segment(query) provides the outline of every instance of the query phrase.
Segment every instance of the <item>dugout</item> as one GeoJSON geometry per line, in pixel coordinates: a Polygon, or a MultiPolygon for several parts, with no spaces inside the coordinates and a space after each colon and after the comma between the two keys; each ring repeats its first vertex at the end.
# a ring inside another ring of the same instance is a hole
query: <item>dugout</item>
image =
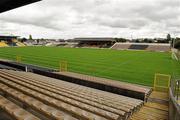
{"type": "Polygon", "coordinates": [[[41,0],[0,0],[0,13],[13,9],[23,6],[29,4],[39,1],[41,0]]]}
{"type": "Polygon", "coordinates": [[[111,46],[115,43],[115,39],[113,38],[75,38],[74,41],[78,42],[77,48],[78,47],[96,47],[103,48],[107,48],[111,46]]]}

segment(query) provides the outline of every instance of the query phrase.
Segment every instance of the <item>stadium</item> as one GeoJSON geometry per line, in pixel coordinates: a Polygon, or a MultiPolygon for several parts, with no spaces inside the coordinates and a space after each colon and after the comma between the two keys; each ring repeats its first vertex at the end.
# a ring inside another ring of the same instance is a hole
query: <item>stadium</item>
{"type": "MultiPolygon", "coordinates": [[[[180,103],[179,99],[180,87],[180,52],[179,43],[173,39],[172,43],[159,43],[157,39],[152,42],[154,43],[136,42],[128,40],[125,42],[118,42],[117,38],[109,37],[89,37],[77,38],[66,40],[36,40],[28,40],[20,39],[20,36],[6,35],[0,35],[0,120],[180,120],[180,103]]],[[[0,2],[0,13],[35,2],[39,2],[39,0],[4,0],[0,2]]]]}

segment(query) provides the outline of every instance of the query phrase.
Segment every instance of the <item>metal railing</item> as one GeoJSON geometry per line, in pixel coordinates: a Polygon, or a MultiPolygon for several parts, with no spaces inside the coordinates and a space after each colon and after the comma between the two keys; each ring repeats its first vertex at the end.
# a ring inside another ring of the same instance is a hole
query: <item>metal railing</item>
{"type": "Polygon", "coordinates": [[[180,93],[180,76],[176,75],[173,75],[171,79],[170,89],[171,89],[173,96],[177,101],[180,100],[180,95],[179,97],[180,93]]]}
{"type": "Polygon", "coordinates": [[[180,95],[179,97],[180,93],[180,76],[172,76],[171,82],[169,90],[169,99],[170,97],[169,102],[169,120],[180,120],[180,104],[178,102],[180,99],[180,95]]]}
{"type": "Polygon", "coordinates": [[[173,48],[171,49],[172,53],[172,58],[177,60],[180,60],[180,50],[173,48]],[[175,58],[173,58],[173,57],[174,57],[175,58]]]}

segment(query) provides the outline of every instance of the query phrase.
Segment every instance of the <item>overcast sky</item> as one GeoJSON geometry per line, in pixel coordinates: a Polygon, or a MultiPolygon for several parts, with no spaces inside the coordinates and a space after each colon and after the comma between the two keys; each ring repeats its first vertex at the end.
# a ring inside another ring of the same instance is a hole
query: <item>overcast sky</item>
{"type": "Polygon", "coordinates": [[[35,38],[61,38],[88,37],[120,37],[131,38],[131,35],[133,38],[142,37],[166,37],[167,33],[169,33],[173,36],[180,36],[180,0],[43,0],[43,1],[35,3],[16,9],[0,14],[0,34],[10,34],[19,35],[23,37],[28,37],[30,33],[35,38]]]}

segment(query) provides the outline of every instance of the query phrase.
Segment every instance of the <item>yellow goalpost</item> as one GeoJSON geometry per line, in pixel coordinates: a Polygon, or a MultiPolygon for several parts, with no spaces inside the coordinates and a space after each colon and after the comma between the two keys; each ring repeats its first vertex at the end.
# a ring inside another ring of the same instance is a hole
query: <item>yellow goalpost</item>
{"type": "Polygon", "coordinates": [[[60,67],[59,71],[62,72],[66,72],[68,68],[67,61],[60,61],[60,67]]]}
{"type": "Polygon", "coordinates": [[[16,58],[16,62],[19,63],[22,61],[22,57],[17,55],[16,58]]]}
{"type": "Polygon", "coordinates": [[[170,83],[171,77],[171,75],[162,74],[156,73],[154,79],[154,89],[155,91],[168,92],[169,90],[170,83]]]}

